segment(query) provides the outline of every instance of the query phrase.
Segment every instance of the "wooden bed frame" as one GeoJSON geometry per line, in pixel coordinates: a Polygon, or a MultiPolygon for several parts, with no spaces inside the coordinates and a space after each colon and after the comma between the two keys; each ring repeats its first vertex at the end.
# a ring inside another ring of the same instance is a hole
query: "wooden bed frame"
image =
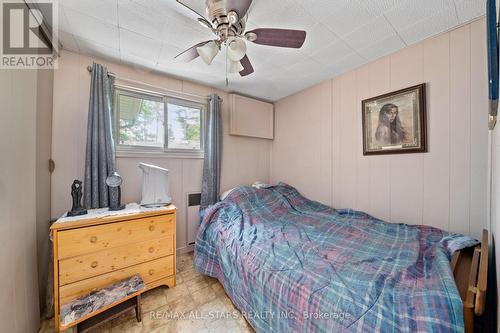
{"type": "Polygon", "coordinates": [[[483,230],[481,244],[474,247],[467,248],[456,252],[452,258],[451,262],[451,266],[459,292],[463,302],[464,312],[465,333],[470,333],[474,332],[474,320],[475,316],[482,316],[485,310],[488,270],[489,235],[487,230],[483,230]]]}

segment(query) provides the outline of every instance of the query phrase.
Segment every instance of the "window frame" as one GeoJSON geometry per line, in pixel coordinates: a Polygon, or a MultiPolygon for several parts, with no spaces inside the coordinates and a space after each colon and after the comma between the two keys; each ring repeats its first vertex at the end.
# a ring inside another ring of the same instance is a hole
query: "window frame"
{"type": "Polygon", "coordinates": [[[205,121],[207,104],[197,101],[170,95],[139,89],[135,89],[131,87],[115,86],[113,107],[114,123],[115,131],[114,129],[115,148],[118,155],[125,156],[138,154],[141,155],[148,154],[159,155],[170,155],[174,157],[203,158],[204,154],[205,121]],[[120,133],[120,105],[119,101],[120,95],[150,100],[163,103],[164,109],[164,119],[163,123],[164,131],[164,140],[163,147],[157,147],[138,145],[128,145],[119,143],[120,133]],[[190,149],[168,148],[168,103],[181,106],[198,109],[200,110],[200,149],[190,149]]]}

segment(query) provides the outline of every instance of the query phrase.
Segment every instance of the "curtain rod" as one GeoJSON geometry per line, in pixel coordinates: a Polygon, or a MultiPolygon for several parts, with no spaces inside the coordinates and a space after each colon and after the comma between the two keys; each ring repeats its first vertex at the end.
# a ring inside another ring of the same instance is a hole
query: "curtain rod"
{"type": "MultiPolygon", "coordinates": [[[[209,97],[207,96],[188,93],[174,90],[156,86],[143,82],[117,76],[116,74],[112,72],[108,72],[108,75],[120,80],[141,85],[146,86],[157,89],[159,89],[176,94],[179,94],[203,99],[207,99],[209,97]]],[[[92,66],[88,65],[87,69],[89,73],[92,73],[92,66]]]]}

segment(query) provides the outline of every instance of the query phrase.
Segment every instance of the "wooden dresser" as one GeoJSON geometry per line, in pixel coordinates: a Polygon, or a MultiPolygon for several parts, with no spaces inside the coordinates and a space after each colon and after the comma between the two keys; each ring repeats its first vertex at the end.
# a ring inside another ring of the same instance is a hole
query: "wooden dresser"
{"type": "Polygon", "coordinates": [[[54,290],[55,328],[62,331],[70,326],[61,326],[59,317],[61,304],[136,274],[140,274],[145,282],[147,290],[163,285],[171,287],[175,286],[176,280],[176,209],[174,205],[154,210],[136,208],[123,210],[123,214],[109,216],[94,214],[90,211],[88,217],[68,218],[63,218],[54,223],[51,227],[51,231],[54,253],[54,290]]]}

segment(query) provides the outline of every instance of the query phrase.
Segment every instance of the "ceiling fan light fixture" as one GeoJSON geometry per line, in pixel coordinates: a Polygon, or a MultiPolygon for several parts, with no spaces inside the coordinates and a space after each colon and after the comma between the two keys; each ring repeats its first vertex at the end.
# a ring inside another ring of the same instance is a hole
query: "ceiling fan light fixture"
{"type": "Polygon", "coordinates": [[[229,11],[227,15],[228,21],[233,25],[237,24],[239,20],[239,18],[238,14],[234,11],[229,11]]]}
{"type": "Polygon", "coordinates": [[[218,54],[219,50],[219,46],[213,41],[211,41],[204,45],[196,48],[197,51],[200,56],[207,65],[210,65],[217,54],[218,54]]]}
{"type": "Polygon", "coordinates": [[[174,58],[187,62],[201,57],[206,64],[210,65],[223,46],[225,47],[226,73],[226,82],[229,71],[233,73],[239,72],[240,76],[245,77],[255,72],[247,53],[248,42],[260,45],[293,49],[300,49],[306,40],[307,32],[303,30],[272,28],[259,28],[246,32],[248,20],[248,11],[254,0],[175,0],[180,4],[191,11],[189,18],[195,16],[197,20],[202,26],[210,28],[211,32],[215,35],[215,39],[204,41],[194,45],[180,53],[174,58]]]}
{"type": "Polygon", "coordinates": [[[241,61],[233,61],[229,60],[229,65],[228,72],[231,73],[238,73],[245,69],[244,68],[240,62],[241,61]]]}
{"type": "Polygon", "coordinates": [[[233,38],[235,37],[228,39],[227,44],[227,48],[228,48],[227,52],[229,59],[233,61],[238,62],[245,56],[247,51],[247,47],[245,42],[243,39],[239,38],[233,38]]]}

